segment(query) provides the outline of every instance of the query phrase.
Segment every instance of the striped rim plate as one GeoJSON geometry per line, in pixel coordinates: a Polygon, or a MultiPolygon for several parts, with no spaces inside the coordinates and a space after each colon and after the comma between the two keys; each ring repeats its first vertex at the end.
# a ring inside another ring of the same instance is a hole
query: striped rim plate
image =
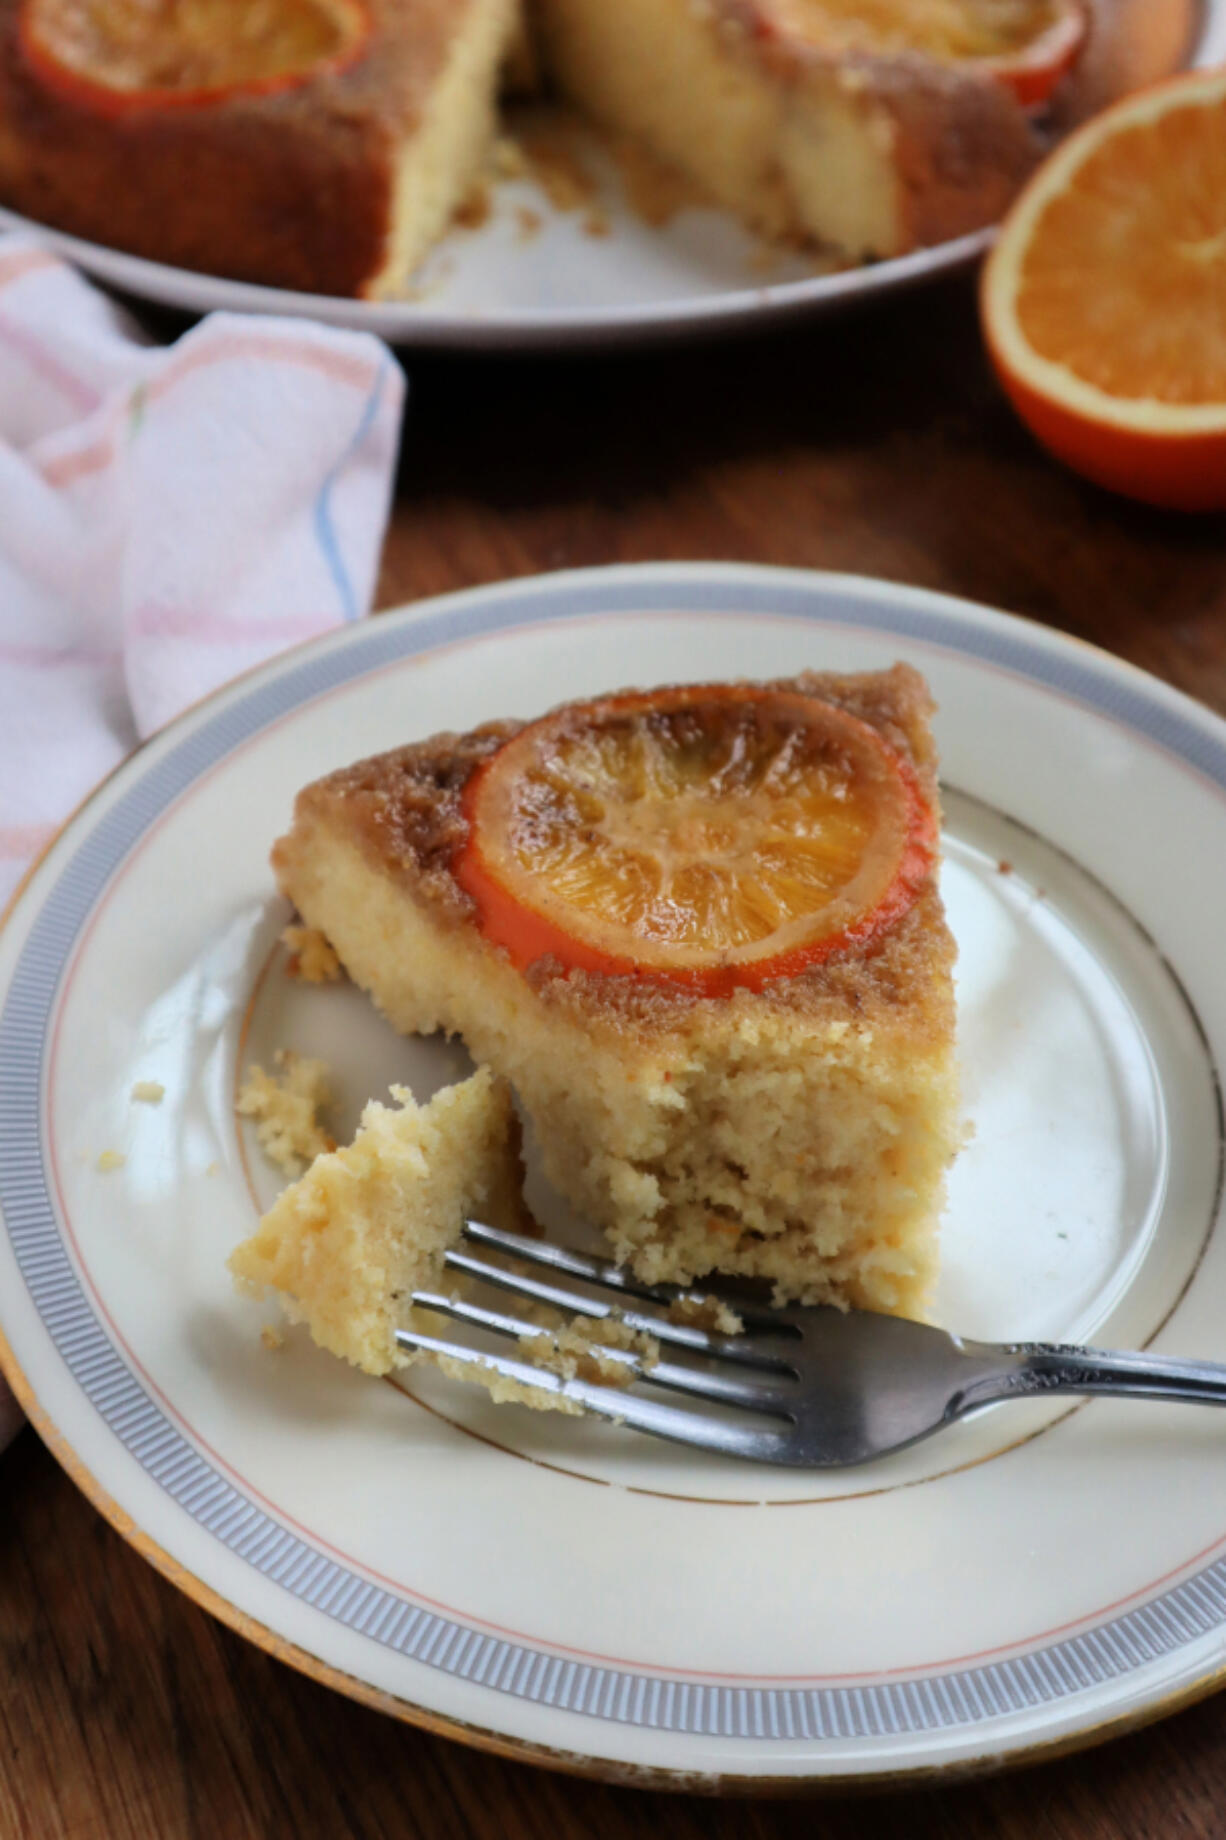
{"type": "MultiPolygon", "coordinates": [[[[791,1476],[680,1451],[614,1429],[503,1407],[433,1373],[381,1386],[332,1361],[297,1332],[274,1350],[260,1336],[273,1310],[232,1294],[224,1259],[278,1185],[233,1114],[235,1079],[280,1044],[323,1055],[334,1069],[339,1132],[393,1079],[427,1092],[464,1067],[457,1045],[399,1040],[350,986],[310,989],[286,978],[267,854],[299,786],[329,767],[413,736],[624,684],[917,663],[937,693],[946,805],[944,889],[959,947],[959,1021],[971,1141],[956,1167],[944,1233],[941,1317],[976,1337],[1088,1340],[1224,1358],[1220,1066],[1226,1056],[1226,992],[1213,883],[1226,843],[1226,726],[1199,706],[1106,655],[1005,615],[890,584],[782,571],[682,565],[563,574],[420,604],[300,649],[193,710],[121,769],[70,824],[29,881],[0,939],[0,1357],[39,1429],[103,1512],[197,1599],[288,1661],[410,1719],[518,1754],[627,1779],[775,1786],[979,1768],[1124,1728],[1214,1684],[1226,1659],[1226,1468],[1215,1414],[1120,1402],[1002,1407],[885,1463],[829,1476],[791,1476]],[[158,1106],[133,1101],[141,1080],[165,1089],[158,1106]]],[[[535,1200],[557,1232],[581,1232],[534,1174],[535,1200]]]]}

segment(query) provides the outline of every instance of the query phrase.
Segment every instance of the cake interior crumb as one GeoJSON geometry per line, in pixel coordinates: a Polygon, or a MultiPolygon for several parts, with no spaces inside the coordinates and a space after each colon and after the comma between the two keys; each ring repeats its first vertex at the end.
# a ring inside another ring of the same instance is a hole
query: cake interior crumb
{"type": "Polygon", "coordinates": [[[668,1320],[679,1325],[699,1328],[711,1333],[733,1336],[744,1334],[744,1320],[724,1301],[715,1296],[680,1296],[670,1304],[667,1313],[668,1320]]]}
{"type": "Polygon", "coordinates": [[[585,1410],[578,1401],[563,1393],[528,1385],[488,1367],[479,1360],[466,1360],[453,1356],[437,1354],[431,1357],[441,1371],[451,1378],[479,1385],[487,1391],[495,1404],[521,1404],[538,1411],[556,1411],[569,1416],[582,1416],[585,1410]]]}
{"type": "Polygon", "coordinates": [[[285,1173],[294,1178],[319,1155],[335,1150],[335,1141],[320,1123],[319,1114],[331,1101],[326,1063],[281,1049],[274,1055],[278,1073],[270,1074],[257,1063],[250,1067],[236,1099],[236,1112],[254,1119],[257,1139],[268,1158],[285,1173]]]}
{"type": "Polygon", "coordinates": [[[273,1324],[266,1324],[261,1327],[260,1336],[261,1343],[268,1351],[276,1351],[284,1347],[284,1336],[273,1324]]]}
{"type": "Polygon", "coordinates": [[[165,1088],[162,1083],[150,1080],[140,1080],[132,1086],[130,1096],[133,1101],[159,1106],[165,1095],[165,1088]]]}
{"type": "Polygon", "coordinates": [[[643,1373],[658,1363],[661,1354],[658,1339],[646,1332],[631,1328],[616,1309],[604,1319],[576,1318],[560,1327],[535,1331],[519,1338],[519,1345],[534,1363],[568,1381],[576,1378],[596,1384],[628,1387],[643,1373]]]}
{"type": "Polygon", "coordinates": [[[99,1172],[106,1173],[117,1170],[126,1164],[126,1155],[114,1149],[105,1149],[98,1156],[96,1166],[99,1172]]]}
{"type": "Polygon", "coordinates": [[[326,937],[319,929],[300,924],[290,924],[282,931],[280,938],[290,955],[287,968],[289,976],[311,984],[322,984],[340,981],[342,974],[339,958],[326,937]]]}

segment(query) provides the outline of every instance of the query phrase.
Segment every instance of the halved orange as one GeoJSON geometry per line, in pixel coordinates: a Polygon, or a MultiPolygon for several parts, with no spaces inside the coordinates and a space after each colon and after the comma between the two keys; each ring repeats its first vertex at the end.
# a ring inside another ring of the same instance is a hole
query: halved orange
{"type": "Polygon", "coordinates": [[[257,6],[229,0],[22,0],[17,25],[24,55],[45,82],[105,114],[124,114],[140,108],[201,105],[236,94],[271,94],[353,61],[369,38],[371,22],[366,0],[266,0],[257,6]]]}
{"type": "Polygon", "coordinates": [[[909,762],[872,726],[838,707],[800,691],[745,685],[706,685],[630,694],[573,705],[524,728],[484,762],[464,792],[469,832],[453,872],[476,904],[480,930],[521,968],[548,956],[564,966],[677,984],[711,995],[795,975],[850,943],[870,944],[911,905],[933,864],[937,826],[909,762]]]}
{"type": "Polygon", "coordinates": [[[989,350],[1005,390],[1032,431],[1059,458],[1095,482],[1151,503],[1190,510],[1226,508],[1226,71],[1181,76],[1120,102],[1079,129],[1040,168],[1007,217],[982,278],[982,317],[989,350]]]}

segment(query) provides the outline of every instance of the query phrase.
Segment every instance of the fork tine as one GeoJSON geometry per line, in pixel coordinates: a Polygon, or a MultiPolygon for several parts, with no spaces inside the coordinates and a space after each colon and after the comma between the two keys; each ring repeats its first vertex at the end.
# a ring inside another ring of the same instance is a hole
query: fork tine
{"type": "Polygon", "coordinates": [[[463,1366],[492,1372],[539,1391],[568,1397],[592,1414],[672,1441],[756,1460],[788,1462],[788,1429],[761,1429],[722,1418],[710,1418],[612,1387],[605,1387],[579,1380],[566,1381],[546,1370],[507,1357],[484,1354],[462,1344],[399,1328],[395,1340],[403,1348],[450,1357],[463,1366]]]}
{"type": "MultiPolygon", "coordinates": [[[[769,1372],[792,1374],[796,1371],[784,1358],[766,1353],[739,1338],[714,1335],[687,1325],[670,1323],[665,1318],[625,1309],[620,1318],[628,1327],[647,1332],[660,1341],[723,1360],[769,1372]]],[[[571,1314],[602,1320],[612,1314],[614,1306],[578,1296],[573,1293],[451,1248],[444,1253],[444,1266],[571,1314]]],[[[518,1252],[513,1243],[505,1250],[518,1252]]]]}
{"type": "MultiPolygon", "coordinates": [[[[689,1287],[664,1284],[654,1286],[639,1280],[611,1260],[577,1253],[570,1249],[502,1230],[468,1219],[462,1229],[466,1238],[540,1265],[574,1276],[594,1285],[665,1306],[681,1300],[707,1301],[706,1294],[689,1287]]],[[[759,1297],[746,1295],[735,1285],[722,1280],[718,1300],[732,1299],[747,1331],[789,1335],[793,1331],[778,1312],[765,1310],[759,1297]]]]}
{"type": "MultiPolygon", "coordinates": [[[[662,1361],[648,1367],[634,1351],[601,1345],[601,1353],[620,1361],[633,1370],[636,1379],[712,1401],[744,1406],[768,1413],[786,1408],[787,1398],[782,1389],[755,1385],[718,1372],[662,1361]]],[[[411,1296],[412,1303],[500,1335],[517,1338],[533,1332],[535,1326],[518,1317],[486,1308],[445,1293],[414,1291],[411,1296]]],[[[532,1363],[534,1373],[542,1370],[532,1363]]]]}

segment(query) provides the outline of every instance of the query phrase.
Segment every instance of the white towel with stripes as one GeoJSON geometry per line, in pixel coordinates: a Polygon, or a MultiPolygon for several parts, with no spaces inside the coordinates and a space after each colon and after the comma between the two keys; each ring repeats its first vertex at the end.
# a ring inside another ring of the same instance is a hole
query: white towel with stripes
{"type": "MultiPolygon", "coordinates": [[[[152,345],[123,310],[29,238],[0,236],[0,907],[74,806],[141,741],[186,707],[251,665],[369,611],[391,495],[405,386],[397,361],[375,338],[298,321],[214,313],[167,347],[152,345]]],[[[0,1379],[0,1446],[16,1429],[16,1410],[0,1379]]]]}

